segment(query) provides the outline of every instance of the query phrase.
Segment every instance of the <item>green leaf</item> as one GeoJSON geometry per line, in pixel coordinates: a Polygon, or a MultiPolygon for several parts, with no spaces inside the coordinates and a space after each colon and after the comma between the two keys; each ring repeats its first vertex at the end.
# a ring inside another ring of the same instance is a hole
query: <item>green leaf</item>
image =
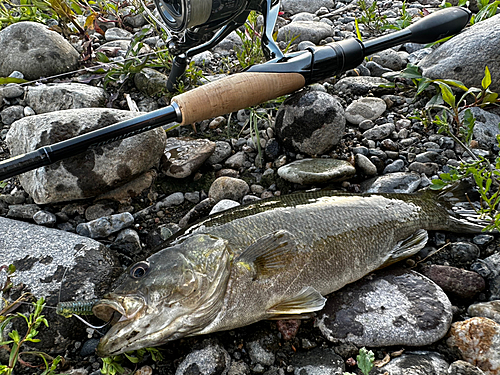
{"type": "Polygon", "coordinates": [[[139,362],[139,358],[136,357],[130,354],[124,353],[123,353],[128,360],[133,363],[137,363],[139,362]]]}
{"type": "Polygon", "coordinates": [[[8,84],[11,83],[15,83],[19,84],[23,83],[28,82],[27,80],[18,78],[10,77],[0,77],[0,85],[8,84]]]}
{"type": "Polygon", "coordinates": [[[372,351],[367,351],[364,347],[359,350],[359,354],[356,358],[358,363],[358,366],[364,375],[368,375],[371,370],[374,367],[373,363],[375,359],[374,355],[372,351]]]}
{"type": "Polygon", "coordinates": [[[483,89],[485,89],[485,90],[490,86],[492,81],[490,72],[488,66],[486,66],[485,69],[485,75],[483,79],[481,84],[483,89]]]}
{"type": "Polygon", "coordinates": [[[7,270],[8,275],[12,275],[16,270],[16,269],[15,265],[11,264],[8,267],[8,272],[7,270]]]}
{"type": "Polygon", "coordinates": [[[104,53],[100,52],[96,52],[96,57],[97,61],[104,63],[109,63],[110,61],[109,59],[104,53]]]}
{"type": "Polygon", "coordinates": [[[446,186],[446,184],[443,180],[437,179],[433,179],[431,185],[428,187],[432,190],[440,190],[446,186]]]}
{"type": "Polygon", "coordinates": [[[455,104],[455,97],[450,87],[446,84],[442,82],[437,82],[441,90],[441,94],[443,99],[450,107],[454,108],[455,104]]]}
{"type": "Polygon", "coordinates": [[[418,66],[408,63],[406,68],[400,73],[401,78],[414,79],[418,79],[423,78],[418,66]]]}
{"type": "Polygon", "coordinates": [[[464,91],[468,91],[468,89],[461,81],[449,79],[437,79],[436,82],[438,81],[441,82],[448,84],[448,85],[456,87],[461,89],[464,91]]]}

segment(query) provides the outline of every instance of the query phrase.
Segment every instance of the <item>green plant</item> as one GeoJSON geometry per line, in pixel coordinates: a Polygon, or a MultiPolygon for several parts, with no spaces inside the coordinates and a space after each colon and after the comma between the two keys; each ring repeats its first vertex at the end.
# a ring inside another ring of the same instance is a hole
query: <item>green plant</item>
{"type": "MultiPolygon", "coordinates": [[[[358,367],[364,375],[368,375],[372,368],[373,368],[375,359],[373,351],[369,351],[364,347],[359,350],[359,353],[356,358],[358,367]]],[[[355,375],[355,374],[344,372],[344,374],[342,375],[355,375]]]]}
{"type": "MultiPolygon", "coordinates": [[[[472,139],[475,122],[471,107],[484,107],[490,105],[500,105],[499,94],[491,91],[489,87],[492,81],[489,69],[485,66],[485,74],[481,84],[481,88],[467,88],[463,83],[454,80],[430,79],[423,77],[415,66],[409,65],[401,75],[412,80],[417,88],[416,95],[420,95],[432,86],[435,88],[435,93],[430,100],[425,109],[412,118],[420,120],[426,126],[436,125],[438,133],[445,133],[452,137],[470,156],[471,161],[464,162],[457,168],[452,168],[449,173],[441,173],[438,179],[433,180],[430,188],[436,190],[441,189],[447,185],[463,179],[471,177],[475,183],[481,199],[481,204],[477,211],[481,219],[486,220],[489,224],[485,226],[485,230],[500,229],[500,214],[497,210],[500,199],[500,184],[498,180],[500,176],[500,157],[497,156],[493,165],[484,157],[478,156],[471,151],[469,146],[472,139]],[[456,96],[451,87],[464,91],[461,96],[456,96]],[[433,117],[431,111],[438,111],[433,117]]],[[[496,137],[500,147],[500,136],[496,137]]]]}
{"type": "Polygon", "coordinates": [[[130,362],[135,364],[141,362],[146,354],[150,354],[154,361],[159,361],[163,360],[163,356],[159,350],[155,348],[147,347],[139,350],[119,355],[108,357],[102,358],[103,365],[100,371],[102,374],[109,375],[123,374],[126,371],[122,365],[123,360],[123,356],[129,360],[130,362]]]}
{"type": "Polygon", "coordinates": [[[382,25],[382,29],[388,29],[401,30],[411,25],[412,19],[411,15],[407,12],[406,7],[406,1],[404,1],[402,5],[402,8],[399,17],[396,19],[394,24],[388,23],[386,23],[383,27],[382,25]]]}
{"type": "Polygon", "coordinates": [[[371,1],[373,2],[369,6],[365,0],[359,0],[358,5],[362,13],[362,14],[358,22],[364,24],[370,30],[377,33],[381,33],[384,28],[387,24],[386,17],[387,16],[381,15],[381,11],[376,0],[371,1]]]}
{"type": "Polygon", "coordinates": [[[28,342],[38,343],[40,340],[35,338],[39,332],[38,329],[42,324],[48,327],[48,322],[41,313],[45,305],[43,297],[33,304],[35,311],[27,316],[21,313],[13,314],[8,312],[12,309],[12,306],[20,302],[20,299],[13,303],[4,307],[0,313],[0,346],[2,346],[10,352],[9,357],[8,364],[0,364],[0,375],[11,375],[15,367],[18,362],[27,363],[21,360],[21,355],[31,354],[39,357],[44,361],[45,369],[42,375],[49,375],[53,374],[57,366],[63,359],[59,356],[53,358],[45,353],[36,351],[22,352],[21,349],[24,344],[28,342]],[[12,330],[8,335],[9,339],[4,339],[4,331],[8,323],[17,318],[23,318],[27,326],[26,334],[22,335],[16,330],[12,330]]]}
{"type": "Polygon", "coordinates": [[[242,42],[242,48],[236,48],[236,54],[239,64],[242,69],[252,65],[261,63],[265,61],[265,58],[261,46],[261,34],[262,28],[257,26],[257,13],[253,10],[249,15],[247,20],[244,25],[244,31],[236,30],[236,31],[242,42]]]}

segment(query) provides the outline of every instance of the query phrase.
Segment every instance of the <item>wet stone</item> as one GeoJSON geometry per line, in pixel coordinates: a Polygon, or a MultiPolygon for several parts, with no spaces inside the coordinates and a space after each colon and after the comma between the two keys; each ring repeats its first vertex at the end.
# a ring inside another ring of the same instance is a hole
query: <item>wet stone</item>
{"type": "Polygon", "coordinates": [[[55,224],[57,220],[56,216],[52,213],[44,210],[43,210],[36,212],[33,216],[33,220],[34,220],[36,224],[50,227],[55,225],[55,224]]]}
{"type": "Polygon", "coordinates": [[[451,304],[445,293],[434,283],[420,274],[412,271],[395,270],[375,273],[368,276],[355,283],[351,284],[330,296],[324,308],[319,314],[320,318],[318,325],[322,333],[331,341],[335,343],[346,342],[359,346],[376,347],[397,345],[420,346],[432,344],[442,338],[446,333],[451,323],[452,315],[451,304]]]}
{"type": "Polygon", "coordinates": [[[473,297],[478,293],[485,289],[485,281],[478,273],[454,267],[438,265],[430,265],[422,267],[420,271],[422,274],[429,278],[442,288],[445,292],[450,293],[456,297],[468,299],[473,297]]]}
{"type": "Polygon", "coordinates": [[[342,375],[345,369],[344,360],[331,348],[315,348],[306,352],[301,352],[294,355],[291,362],[294,367],[294,375],[342,375]]]}
{"type": "Polygon", "coordinates": [[[383,174],[399,172],[403,171],[405,166],[404,161],[400,159],[398,159],[393,162],[387,165],[384,169],[383,174]]]}
{"type": "Polygon", "coordinates": [[[373,176],[377,174],[377,169],[375,165],[364,155],[360,153],[355,155],[355,161],[356,165],[363,174],[369,177],[373,176]]]}
{"type": "Polygon", "coordinates": [[[203,139],[196,139],[171,137],[167,139],[164,154],[166,158],[162,163],[162,169],[167,176],[178,178],[184,178],[193,174],[208,159],[215,149],[215,143],[211,141],[203,139]]]}
{"type": "Polygon", "coordinates": [[[478,367],[487,375],[496,375],[500,374],[500,325],[494,321],[487,318],[479,317],[475,317],[464,321],[453,323],[447,341],[448,346],[459,351],[462,359],[478,367]]]}
{"type": "Polygon", "coordinates": [[[367,193],[412,193],[416,191],[421,182],[421,178],[418,174],[405,172],[396,172],[365,181],[361,185],[362,190],[367,193]]]}
{"type": "Polygon", "coordinates": [[[459,360],[454,362],[449,366],[448,373],[447,375],[484,375],[484,372],[476,366],[473,365],[467,362],[462,360],[459,360]]]}
{"type": "Polygon", "coordinates": [[[447,375],[449,365],[446,361],[440,354],[431,352],[417,352],[400,355],[400,357],[393,358],[389,363],[379,368],[374,368],[369,374],[380,375],[386,374],[397,375],[447,375]]]}
{"type": "Polygon", "coordinates": [[[215,375],[224,373],[229,367],[231,362],[231,358],[225,349],[218,344],[212,341],[206,340],[204,349],[195,350],[188,354],[185,359],[181,362],[174,375],[190,375],[194,374],[203,375],[215,375]]]}
{"type": "Polygon", "coordinates": [[[287,181],[304,185],[328,182],[341,181],[345,180],[351,177],[355,174],[356,170],[349,162],[336,159],[301,159],[288,164],[278,169],[278,175],[282,178],[287,181]]]}
{"type": "Polygon", "coordinates": [[[500,300],[491,301],[482,303],[477,303],[469,306],[467,312],[469,316],[476,317],[483,317],[491,319],[500,324],[500,300]]]}
{"type": "Polygon", "coordinates": [[[77,233],[83,236],[94,238],[104,238],[127,227],[131,226],[134,222],[134,217],[128,212],[118,214],[104,217],[85,223],[79,223],[76,229],[77,233]]]}

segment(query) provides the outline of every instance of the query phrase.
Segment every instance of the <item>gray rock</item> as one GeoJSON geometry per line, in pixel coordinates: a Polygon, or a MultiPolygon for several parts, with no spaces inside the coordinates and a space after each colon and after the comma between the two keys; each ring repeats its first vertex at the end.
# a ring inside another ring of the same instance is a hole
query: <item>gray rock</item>
{"type": "Polygon", "coordinates": [[[55,83],[51,84],[29,87],[27,90],[26,99],[29,105],[39,114],[69,109],[87,108],[96,107],[103,107],[106,101],[107,95],[104,89],[84,84],[76,83],[55,83]]]}
{"type": "Polygon", "coordinates": [[[455,267],[468,268],[480,257],[481,251],[479,247],[473,243],[460,241],[452,243],[448,246],[436,253],[433,257],[433,263],[443,265],[451,265],[455,267]]]}
{"type": "Polygon", "coordinates": [[[134,83],[137,88],[141,91],[151,96],[156,95],[154,94],[165,92],[168,78],[168,76],[155,70],[151,68],[144,68],[139,72],[134,75],[134,83]]]}
{"type": "Polygon", "coordinates": [[[423,71],[423,76],[431,78],[454,79],[461,81],[468,87],[476,87],[481,88],[481,82],[484,75],[485,66],[488,66],[492,77],[492,82],[490,89],[495,92],[500,91],[500,57],[498,53],[500,46],[500,28],[497,26],[500,22],[500,15],[496,15],[484,21],[477,23],[463,32],[441,45],[428,56],[423,59],[418,65],[423,71]]]}
{"type": "Polygon", "coordinates": [[[231,155],[231,146],[228,142],[222,141],[217,141],[215,145],[215,149],[211,156],[208,159],[208,163],[212,165],[221,163],[222,162],[231,155]]]}
{"type": "Polygon", "coordinates": [[[203,52],[196,55],[192,58],[196,66],[202,67],[211,63],[214,57],[213,56],[212,52],[208,51],[203,52]]]}
{"type": "Polygon", "coordinates": [[[353,77],[345,77],[339,80],[334,86],[335,91],[339,92],[343,92],[347,94],[360,95],[365,95],[370,92],[378,94],[390,93],[388,89],[380,87],[382,85],[391,83],[387,79],[379,77],[355,76],[353,77]]]}
{"type": "Polygon", "coordinates": [[[380,375],[387,373],[394,375],[448,375],[448,369],[449,365],[444,358],[440,354],[431,352],[417,352],[400,355],[400,357],[393,358],[389,363],[379,368],[374,368],[369,374],[380,375]]]}
{"type": "Polygon", "coordinates": [[[326,93],[319,91],[308,91],[295,94],[286,99],[280,108],[276,117],[275,126],[276,137],[287,149],[313,156],[323,154],[327,152],[333,147],[338,144],[344,133],[345,127],[345,122],[344,111],[340,103],[332,96],[326,93]]]}
{"type": "Polygon", "coordinates": [[[405,165],[403,160],[399,159],[398,159],[393,162],[387,165],[384,169],[383,174],[399,172],[403,171],[405,165]]]}
{"type": "Polygon", "coordinates": [[[360,153],[359,153],[355,155],[355,161],[356,165],[363,174],[369,177],[374,176],[377,174],[377,169],[375,165],[364,155],[360,153]]]}
{"type": "Polygon", "coordinates": [[[491,301],[500,299],[500,253],[497,252],[492,255],[484,259],[477,259],[477,261],[471,265],[471,270],[478,273],[487,280],[489,288],[489,292],[491,293],[490,298],[491,301]]]}
{"type": "Polygon", "coordinates": [[[275,360],[275,356],[273,352],[268,350],[261,344],[260,340],[254,340],[256,341],[251,341],[246,344],[247,350],[252,363],[256,364],[260,364],[264,366],[269,366],[273,365],[275,360]]]}
{"type": "Polygon", "coordinates": [[[301,13],[297,13],[292,16],[291,17],[292,22],[305,21],[314,21],[315,15],[311,13],[307,12],[299,12],[301,13]]]}
{"type": "Polygon", "coordinates": [[[285,180],[291,182],[306,185],[329,182],[342,181],[348,179],[353,176],[356,172],[355,168],[350,163],[346,161],[335,159],[301,159],[283,166],[278,169],[278,175],[285,180]]]}
{"type": "Polygon", "coordinates": [[[425,49],[421,49],[413,52],[408,56],[408,62],[414,65],[416,65],[420,63],[425,57],[431,54],[433,50],[429,48],[425,49]]]}
{"type": "Polygon", "coordinates": [[[0,76],[8,76],[14,71],[21,72],[26,80],[33,80],[42,77],[46,77],[71,71],[76,69],[79,64],[80,54],[63,37],[54,31],[50,31],[48,27],[40,23],[32,22],[17,22],[7,27],[0,31],[0,76]]]}
{"type": "Polygon", "coordinates": [[[345,367],[343,358],[336,354],[333,348],[315,348],[309,351],[297,353],[292,358],[292,364],[294,367],[294,375],[343,375],[345,367]]]}
{"type": "Polygon", "coordinates": [[[162,171],[168,176],[176,178],[185,178],[191,175],[199,169],[204,162],[208,159],[215,149],[215,143],[205,139],[196,139],[184,137],[169,137],[167,139],[164,153],[165,158],[162,162],[162,171]]]}
{"type": "Polygon", "coordinates": [[[39,211],[40,211],[40,207],[34,204],[23,204],[21,205],[10,205],[7,213],[7,217],[15,219],[32,220],[35,214],[39,211]]]}
{"type": "MultiPolygon", "coordinates": [[[[94,240],[71,233],[63,231],[0,217],[0,264],[5,265],[12,264],[16,265],[16,271],[11,278],[14,285],[24,284],[24,292],[30,292],[37,298],[44,297],[48,306],[55,306],[59,301],[82,300],[94,299],[101,296],[105,292],[116,276],[121,272],[121,268],[116,258],[105,246],[94,240]]],[[[48,352],[64,352],[73,340],[80,338],[85,334],[85,326],[81,324],[75,324],[75,320],[56,315],[54,309],[44,309],[44,315],[50,323],[50,329],[41,330],[37,337],[42,341],[36,344],[36,350],[48,352]]],[[[6,271],[0,271],[0,280],[2,275],[6,271]]],[[[3,298],[9,298],[4,292],[3,298]]]]}
{"type": "Polygon", "coordinates": [[[225,162],[225,166],[238,170],[238,169],[242,168],[247,159],[247,154],[243,151],[239,151],[233,155],[228,158],[225,162]]]}
{"type": "Polygon", "coordinates": [[[297,0],[281,0],[281,9],[286,12],[290,13],[295,14],[302,12],[314,13],[322,7],[329,8],[333,8],[335,3],[331,0],[313,0],[309,1],[297,0]]]}
{"type": "MultiPolygon", "coordinates": [[[[148,24],[148,20],[145,17],[145,13],[138,13],[140,14],[130,15],[123,19],[125,24],[130,26],[133,28],[139,28],[148,24]]],[[[143,42],[145,42],[144,39],[143,42]]]]}
{"type": "Polygon", "coordinates": [[[55,225],[55,224],[57,220],[56,216],[52,213],[44,210],[40,210],[33,215],[33,220],[34,220],[36,224],[50,227],[55,225]]]}
{"type": "Polygon", "coordinates": [[[108,43],[110,41],[123,40],[132,40],[132,33],[122,28],[116,27],[110,27],[112,28],[108,28],[105,32],[105,39],[108,43]]]}
{"type": "Polygon", "coordinates": [[[231,53],[231,51],[237,50],[242,48],[243,44],[241,39],[235,31],[233,31],[216,46],[213,50],[214,53],[218,53],[224,56],[226,56],[231,53]]]}
{"type": "Polygon", "coordinates": [[[194,222],[202,217],[207,216],[212,208],[216,203],[214,199],[209,197],[205,199],[200,202],[187,213],[179,222],[179,227],[184,228],[189,224],[194,222]]]}
{"type": "Polygon", "coordinates": [[[127,249],[129,253],[134,253],[142,249],[142,247],[139,235],[135,230],[130,228],[126,228],[118,232],[117,236],[114,243],[118,245],[123,248],[127,249]]]}
{"type": "Polygon", "coordinates": [[[3,124],[6,125],[10,125],[16,121],[24,117],[24,107],[19,105],[13,105],[15,106],[11,106],[7,107],[0,112],[0,118],[3,124]]]}
{"type": "Polygon", "coordinates": [[[470,319],[453,323],[449,333],[449,337],[446,341],[447,345],[454,350],[458,350],[461,358],[469,363],[476,364],[486,375],[498,375],[500,367],[500,325],[494,321],[487,318],[479,317],[475,317],[470,319]]]}
{"type": "MultiPolygon", "coordinates": [[[[88,198],[101,194],[126,183],[155,165],[163,153],[166,135],[162,129],[156,129],[138,135],[101,146],[97,146],[86,152],[39,169],[22,174],[19,179],[25,190],[37,203],[42,204],[88,198]]],[[[5,139],[13,156],[32,151],[40,147],[60,141],[124,120],[137,116],[139,113],[101,108],[68,110],[27,117],[17,121],[12,125],[5,139]]]]}
{"type": "Polygon", "coordinates": [[[374,120],[381,116],[387,108],[387,106],[384,100],[376,97],[365,97],[354,101],[346,108],[345,113],[346,120],[351,123],[356,125],[360,124],[363,120],[374,120]]]}
{"type": "Polygon", "coordinates": [[[322,22],[308,21],[295,21],[297,22],[292,22],[280,28],[278,32],[277,41],[280,42],[289,42],[295,37],[294,43],[299,43],[305,41],[309,41],[317,45],[322,40],[333,35],[332,27],[322,22]]]}
{"type": "Polygon", "coordinates": [[[207,340],[203,349],[195,350],[188,354],[178,367],[175,373],[177,375],[189,375],[193,374],[206,375],[213,375],[226,374],[231,364],[231,358],[225,349],[218,344],[207,340]]]}
{"type": "Polygon", "coordinates": [[[391,71],[393,70],[384,67],[374,61],[367,61],[365,65],[368,69],[370,72],[370,76],[379,77],[380,77],[385,73],[393,72],[391,71]]]}
{"type": "Polygon", "coordinates": [[[385,123],[387,124],[378,125],[366,131],[361,135],[368,140],[372,140],[376,141],[381,140],[388,137],[395,129],[395,125],[391,123],[385,123]]]}
{"type": "Polygon", "coordinates": [[[224,199],[228,199],[236,201],[240,201],[250,190],[248,184],[243,180],[235,178],[222,176],[218,178],[214,181],[210,187],[208,194],[209,198],[212,198],[216,203],[224,199]]]}
{"type": "Polygon", "coordinates": [[[240,203],[237,202],[233,200],[227,199],[223,199],[216,203],[215,205],[212,209],[209,214],[211,215],[234,207],[240,206],[240,203]]]}
{"type": "Polygon", "coordinates": [[[474,317],[485,317],[495,321],[500,324],[500,300],[496,300],[492,301],[480,303],[477,303],[469,306],[467,312],[469,316],[474,317]]]}
{"type": "Polygon", "coordinates": [[[320,318],[318,325],[322,333],[331,341],[335,343],[351,343],[358,346],[376,347],[398,345],[418,346],[429,345],[444,337],[450,326],[452,318],[451,304],[445,293],[435,284],[424,276],[412,271],[407,272],[403,270],[390,270],[372,274],[355,283],[351,284],[330,296],[324,308],[319,314],[320,318]]]}
{"type": "Polygon", "coordinates": [[[193,192],[187,192],[184,194],[184,198],[189,202],[196,204],[199,203],[200,199],[200,193],[197,191],[193,192]]]}
{"type": "Polygon", "coordinates": [[[391,48],[389,48],[369,56],[369,59],[377,63],[383,67],[396,71],[403,69],[405,65],[403,60],[397,52],[391,48]]]}
{"type": "Polygon", "coordinates": [[[102,204],[96,204],[89,206],[85,211],[85,219],[89,221],[91,221],[105,216],[109,216],[115,213],[114,209],[106,205],[102,204]]]}
{"type": "Polygon", "coordinates": [[[174,206],[181,205],[184,201],[184,194],[181,192],[177,192],[169,195],[154,206],[158,209],[167,208],[174,206]]]}
{"type": "Polygon", "coordinates": [[[485,374],[482,370],[475,366],[467,362],[462,360],[459,360],[452,363],[449,368],[448,371],[447,375],[483,375],[485,374]]]}
{"type": "Polygon", "coordinates": [[[134,222],[134,217],[128,211],[123,213],[117,214],[106,217],[104,217],[84,223],[80,223],[76,228],[77,233],[83,236],[93,238],[104,238],[123,229],[131,226],[134,222]]]}
{"type": "Polygon", "coordinates": [[[125,55],[131,44],[131,40],[116,40],[114,41],[110,41],[103,44],[95,50],[97,51],[95,52],[101,52],[105,54],[109,57],[115,57],[121,54],[121,55],[125,55]]]}
{"type": "Polygon", "coordinates": [[[25,92],[24,88],[18,84],[7,84],[7,85],[1,88],[0,89],[0,97],[2,96],[7,99],[11,99],[23,96],[25,92]]]}
{"type": "MultiPolygon", "coordinates": [[[[489,112],[478,107],[470,108],[475,119],[475,123],[474,127],[473,132],[474,139],[478,141],[480,146],[487,149],[491,149],[499,144],[498,143],[495,137],[499,134],[499,130],[498,126],[500,122],[500,116],[491,112],[489,112]]],[[[463,111],[460,115],[461,120],[463,121],[464,113],[463,111]]]]}
{"type": "Polygon", "coordinates": [[[415,161],[408,166],[408,169],[413,172],[415,172],[421,174],[423,173],[428,176],[432,176],[438,173],[439,168],[438,164],[429,162],[428,163],[424,163],[418,162],[415,161]]]}

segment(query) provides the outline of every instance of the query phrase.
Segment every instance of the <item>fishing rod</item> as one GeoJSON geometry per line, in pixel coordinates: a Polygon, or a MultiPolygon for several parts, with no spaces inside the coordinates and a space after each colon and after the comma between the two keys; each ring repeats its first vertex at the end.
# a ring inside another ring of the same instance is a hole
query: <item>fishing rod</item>
{"type": "MultiPolygon", "coordinates": [[[[406,42],[429,43],[459,33],[469,22],[471,14],[466,8],[450,7],[426,16],[409,27],[391,34],[363,42],[353,38],[320,46],[310,47],[306,50],[276,57],[265,63],[252,66],[241,73],[234,74],[173,97],[169,106],[63,141],[11,158],[0,163],[0,180],[8,178],[55,162],[83,152],[90,148],[102,145],[138,134],[169,123],[176,122],[182,125],[190,124],[256,105],[296,91],[307,85],[341,73],[358,66],[366,56],[406,42]]],[[[174,5],[189,0],[173,0],[174,5]]],[[[189,22],[182,18],[179,22],[189,22]]],[[[198,50],[203,47],[193,47],[198,50]]]]}

